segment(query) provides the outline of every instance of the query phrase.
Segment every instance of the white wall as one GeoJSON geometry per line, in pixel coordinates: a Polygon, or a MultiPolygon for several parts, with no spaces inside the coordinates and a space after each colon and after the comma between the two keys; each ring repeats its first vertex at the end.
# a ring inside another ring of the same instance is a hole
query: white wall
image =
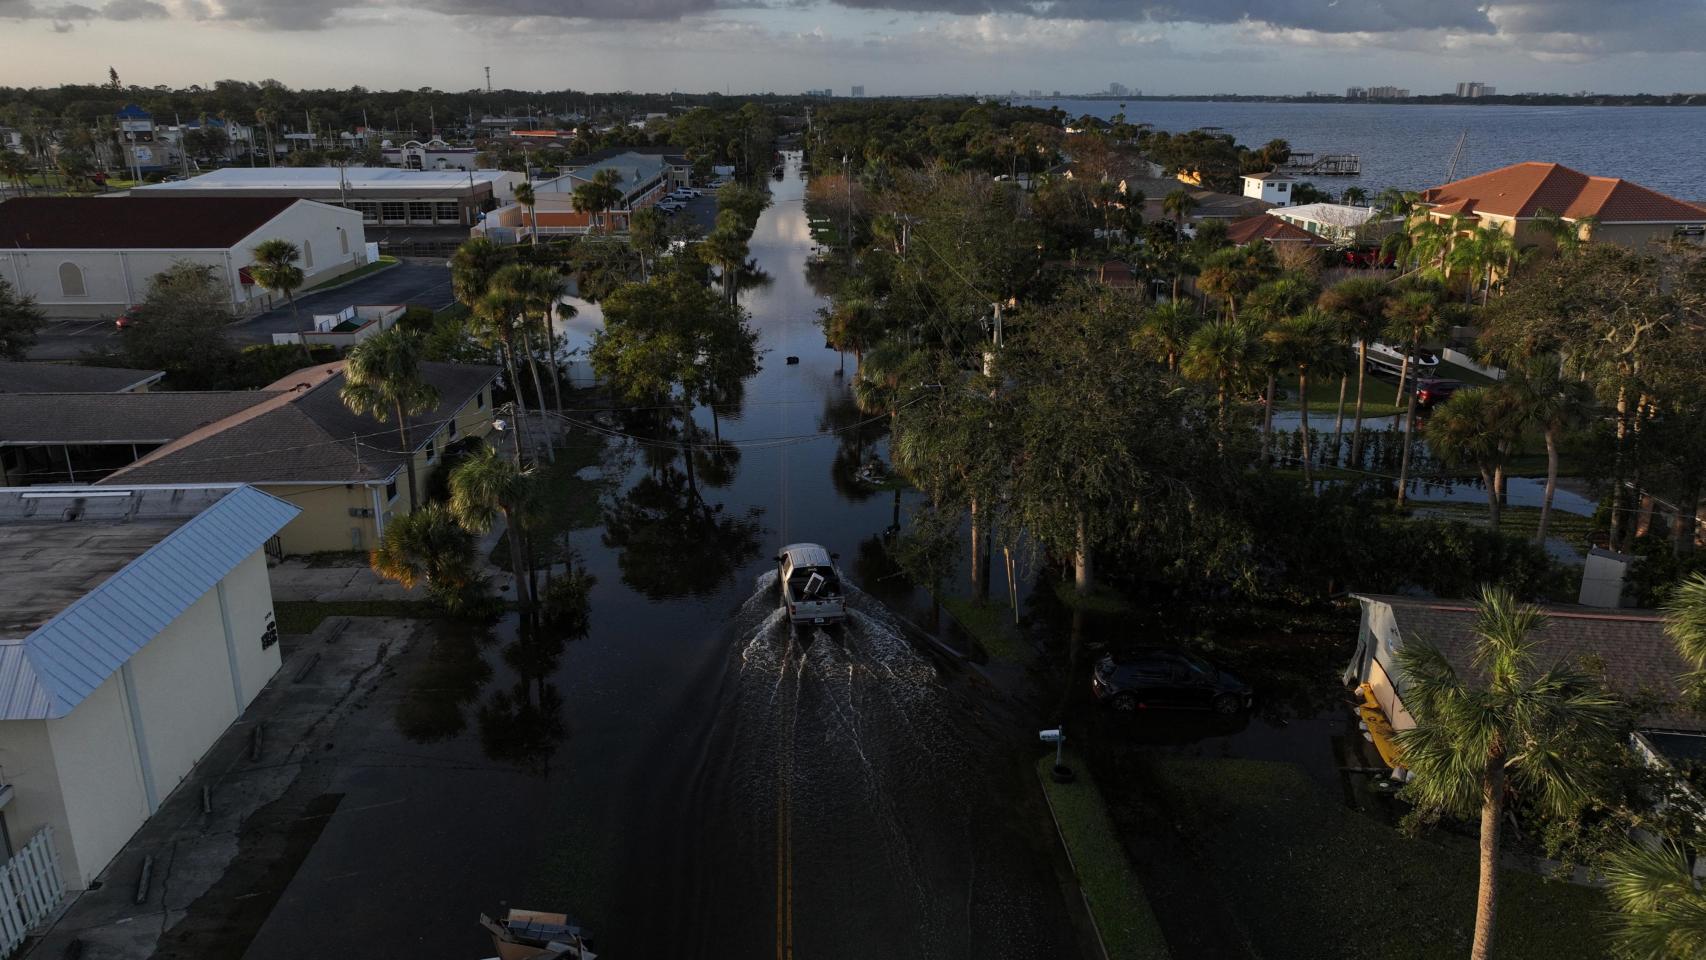
{"type": "Polygon", "coordinates": [[[57,834],[66,882],[70,888],[81,889],[97,877],[149,814],[133,733],[119,675],[114,674],[64,718],[46,721],[59,775],[58,789],[65,809],[65,829],[57,834]]]}
{"type": "Polygon", "coordinates": [[[210,265],[228,290],[235,313],[267,308],[268,294],[257,286],[242,286],[238,270],[252,262],[252,248],[264,240],[283,237],[301,245],[312,243],[313,266],[303,266],[308,286],[365,264],[365,237],[359,212],[310,201],[299,201],[229,250],[132,250],[0,251],[0,276],[35,299],[50,317],[111,318],[145,299],[150,278],[180,261],[210,265]],[[82,268],[85,296],[67,298],[62,291],[59,269],[67,261],[82,268]],[[348,252],[343,252],[338,230],[341,226],[348,240],[348,252]]]}

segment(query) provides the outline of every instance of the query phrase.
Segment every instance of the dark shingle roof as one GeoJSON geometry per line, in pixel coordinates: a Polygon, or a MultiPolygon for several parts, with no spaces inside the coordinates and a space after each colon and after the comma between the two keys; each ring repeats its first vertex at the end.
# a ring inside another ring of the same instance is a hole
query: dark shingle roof
{"type": "Polygon", "coordinates": [[[99,392],[112,393],[128,390],[163,376],[163,372],[122,368],[36,362],[0,361],[0,393],[22,394],[76,392],[99,392]]]}
{"type": "MultiPolygon", "coordinates": [[[[1561,662],[1575,662],[1602,674],[1608,687],[1627,700],[1654,696],[1673,703],[1681,696],[1677,680],[1690,670],[1665,632],[1663,615],[1651,610],[1605,610],[1576,606],[1543,606],[1548,623],[1536,633],[1540,666],[1561,662]]],[[[1460,673],[1473,674],[1477,669],[1472,661],[1477,613],[1473,603],[1394,596],[1367,596],[1369,600],[1390,604],[1397,628],[1405,641],[1422,640],[1443,652],[1460,673]]],[[[1662,705],[1641,719],[1646,726],[1680,730],[1706,730],[1706,719],[1678,706],[1662,705]]]]}
{"type": "Polygon", "coordinates": [[[0,247],[28,249],[222,249],[234,246],[300,200],[286,197],[196,197],[130,196],[122,197],[24,197],[0,204],[0,247]]]}
{"type": "Polygon", "coordinates": [[[265,401],[272,394],[254,391],[209,391],[201,392],[97,393],[0,393],[0,444],[67,443],[120,443],[155,444],[173,441],[202,427],[265,401]]]}
{"type": "MultiPolygon", "coordinates": [[[[395,425],[350,412],[338,395],[344,381],[342,362],[306,368],[270,386],[266,402],[236,413],[165,446],[109,477],[107,483],[231,483],[359,482],[384,479],[393,475],[405,460],[398,447],[395,425]]],[[[441,402],[434,410],[409,418],[410,442],[417,450],[450,418],[496,377],[498,367],[434,362],[423,364],[423,373],[440,392],[441,402]]]]}

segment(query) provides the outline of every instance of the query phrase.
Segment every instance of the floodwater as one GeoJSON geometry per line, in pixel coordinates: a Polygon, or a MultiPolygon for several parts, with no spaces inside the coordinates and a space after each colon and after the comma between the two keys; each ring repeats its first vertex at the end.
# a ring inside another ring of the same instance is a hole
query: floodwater
{"type": "MultiPolygon", "coordinates": [[[[589,635],[571,640],[506,621],[493,632],[445,630],[404,654],[386,691],[372,700],[314,776],[343,801],[245,956],[257,960],[326,956],[480,958],[492,952],[476,916],[513,906],[568,912],[593,932],[598,953],[609,958],[776,957],[1056,958],[1085,955],[1060,885],[1058,851],[1032,775],[1034,727],[969,674],[926,656],[884,597],[904,607],[911,590],[890,578],[877,539],[898,511],[894,498],[850,482],[850,467],[882,443],[856,410],[814,318],[821,302],[804,275],[811,246],[797,157],[791,157],[750,246],[768,281],[743,292],[765,354],[740,403],[699,419],[729,444],[691,480],[668,444],[619,441],[604,469],[616,481],[603,506],[605,524],[570,537],[594,586],[589,635]],[[851,623],[832,632],[790,630],[777,610],[772,555],[782,543],[814,540],[839,553],[851,584],[851,623]]],[[[588,336],[597,315],[581,304],[571,329],[588,336]]]]}

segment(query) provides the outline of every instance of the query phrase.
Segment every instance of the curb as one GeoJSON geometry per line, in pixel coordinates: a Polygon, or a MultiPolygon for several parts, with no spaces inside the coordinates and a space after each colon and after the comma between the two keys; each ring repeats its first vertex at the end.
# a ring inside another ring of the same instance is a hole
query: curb
{"type": "Polygon", "coordinates": [[[382,274],[388,270],[398,267],[402,265],[402,258],[392,257],[393,262],[380,268],[350,279],[327,286],[319,286],[303,291],[296,291],[296,295],[317,295],[336,291],[382,274]]]}
{"type": "Polygon", "coordinates": [[[1061,827],[1046,785],[1042,780],[1042,775],[1033,763],[1033,771],[1055,827],[1058,840],[1072,870],[1074,879],[1077,883],[1082,904],[1096,938],[1098,950],[1103,960],[1111,960],[1093,910],[1083,887],[1082,881],[1068,842],[1061,827]]]}

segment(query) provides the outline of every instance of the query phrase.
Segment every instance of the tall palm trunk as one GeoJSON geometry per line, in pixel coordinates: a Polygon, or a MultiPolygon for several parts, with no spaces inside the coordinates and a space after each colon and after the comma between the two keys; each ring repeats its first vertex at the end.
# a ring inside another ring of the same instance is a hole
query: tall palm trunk
{"type": "Polygon", "coordinates": [[[1410,356],[1407,354],[1401,362],[1400,375],[1395,396],[1396,401],[1402,400],[1410,368],[1410,356]]]}
{"type": "Polygon", "coordinates": [[[1490,751],[1483,777],[1483,801],[1479,845],[1479,881],[1476,920],[1470,960],[1490,960],[1498,900],[1498,865],[1505,786],[1504,752],[1501,744],[1495,743],[1490,751]]]}
{"type": "Polygon", "coordinates": [[[1629,415],[1627,393],[1627,386],[1619,386],[1616,404],[1617,419],[1616,426],[1616,441],[1614,449],[1611,531],[1609,547],[1614,551],[1620,551],[1623,546],[1627,512],[1624,508],[1625,497],[1626,447],[1629,434],[1629,415]]]}
{"type": "Polygon", "coordinates": [[[1300,422],[1301,449],[1305,481],[1313,493],[1313,485],[1311,459],[1307,368],[1299,367],[1300,422]]]}
{"type": "MultiPolygon", "coordinates": [[[[527,356],[528,365],[535,389],[538,409],[544,411],[546,404],[545,395],[543,390],[538,368],[537,358],[531,344],[531,338],[524,323],[522,330],[522,344],[527,356]]],[[[554,444],[551,430],[545,433],[547,459],[554,462],[554,444]]],[[[519,398],[521,392],[518,388],[517,394],[519,398]]]]}
{"type": "Polygon", "coordinates": [[[395,412],[401,454],[404,458],[410,499],[409,512],[413,513],[420,506],[413,450],[411,446],[403,405],[400,400],[395,403],[395,412]]]}
{"type": "Polygon", "coordinates": [[[1557,442],[1557,427],[1549,424],[1544,434],[1547,456],[1547,475],[1535,538],[1536,545],[1544,545],[1547,534],[1557,481],[1559,461],[1557,442]]]}
{"type": "Polygon", "coordinates": [[[985,510],[981,510],[977,498],[971,498],[970,506],[971,562],[970,574],[976,600],[988,600],[991,583],[991,563],[990,534],[985,510]]]}
{"type": "Polygon", "coordinates": [[[504,360],[507,368],[509,384],[515,395],[516,419],[515,427],[517,460],[519,461],[527,445],[525,425],[527,417],[527,410],[515,360],[515,345],[512,338],[503,338],[504,360]]]}
{"type": "Polygon", "coordinates": [[[1275,371],[1270,369],[1266,384],[1264,412],[1261,443],[1261,452],[1264,459],[1268,458],[1271,439],[1277,375],[1275,371]]]}
{"type": "Polygon", "coordinates": [[[1499,529],[1501,517],[1501,506],[1498,488],[1497,472],[1483,468],[1479,470],[1485,489],[1489,512],[1489,528],[1495,532],[1499,529]]]}
{"type": "Polygon", "coordinates": [[[517,586],[517,596],[523,612],[531,611],[533,604],[533,597],[531,585],[531,572],[523,548],[522,532],[517,522],[515,513],[507,505],[502,508],[506,526],[506,538],[509,544],[509,548],[512,570],[517,586]]]}
{"type": "Polygon", "coordinates": [[[1341,379],[1335,415],[1332,452],[1332,461],[1334,466],[1338,466],[1341,459],[1344,416],[1348,390],[1349,374],[1341,374],[1341,379]]]}
{"type": "Polygon", "coordinates": [[[1367,364],[1368,340],[1358,340],[1358,367],[1350,461],[1352,468],[1360,469],[1362,461],[1364,392],[1367,364]]]}
{"type": "MultiPolygon", "coordinates": [[[[1397,496],[1398,507],[1403,507],[1406,501],[1409,470],[1415,439],[1414,433],[1417,404],[1416,391],[1412,390],[1408,402],[1397,496]]],[[[1419,350],[1419,334],[1411,351],[1419,350]]]]}
{"type": "Polygon", "coordinates": [[[293,290],[286,288],[284,292],[292,312],[293,322],[301,331],[300,340],[307,363],[312,366],[312,354],[307,338],[308,334],[313,331],[303,329],[299,310],[294,300],[293,290]]]}

